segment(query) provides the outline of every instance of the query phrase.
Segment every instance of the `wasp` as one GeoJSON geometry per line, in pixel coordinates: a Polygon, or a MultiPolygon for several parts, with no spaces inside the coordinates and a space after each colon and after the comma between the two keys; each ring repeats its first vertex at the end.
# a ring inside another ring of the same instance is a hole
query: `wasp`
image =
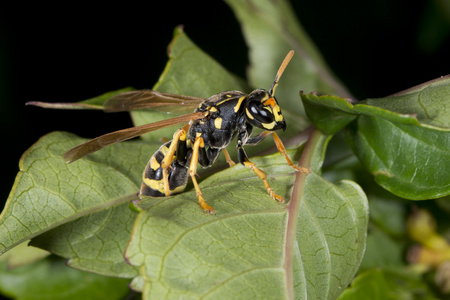
{"type": "Polygon", "coordinates": [[[188,123],[174,133],[172,140],[165,143],[153,154],[143,172],[142,183],[139,196],[147,196],[160,197],[169,196],[184,191],[190,176],[200,205],[207,213],[214,213],[214,209],[206,203],[196,178],[198,164],[206,168],[214,164],[222,151],[230,167],[234,165],[226,149],[233,139],[237,138],[237,146],[238,159],[241,164],[250,169],[262,180],[265,188],[270,196],[279,202],[283,202],[283,198],[275,193],[267,181],[267,175],[253,163],[249,160],[244,150],[244,145],[257,145],[266,137],[271,134],[278,150],[285,158],[289,166],[297,171],[309,173],[308,169],[294,165],[287,155],[285,148],[281,140],[275,132],[280,129],[285,130],[286,124],[278,102],[274,96],[278,82],[294,53],[290,51],[283,61],[269,90],[257,89],[248,94],[238,91],[227,91],[216,94],[206,99],[147,90],[132,91],[114,96],[106,101],[103,109],[108,112],[126,111],[135,109],[156,108],[172,106],[182,106],[188,108],[195,108],[195,112],[144,125],[121,130],[106,134],[83,143],[67,151],[63,157],[68,164],[107,146],[133,138],[149,132],[180,123],[188,123]],[[253,126],[265,130],[255,137],[251,137],[253,126]]]}

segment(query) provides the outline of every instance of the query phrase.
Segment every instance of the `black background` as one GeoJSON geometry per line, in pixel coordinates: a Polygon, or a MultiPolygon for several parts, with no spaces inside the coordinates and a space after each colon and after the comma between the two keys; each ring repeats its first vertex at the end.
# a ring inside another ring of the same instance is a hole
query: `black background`
{"type": "MultiPolygon", "coordinates": [[[[127,4],[100,6],[71,4],[44,6],[35,4],[0,8],[0,86],[1,174],[0,201],[6,201],[18,170],[18,163],[22,153],[43,135],[54,130],[66,130],[85,137],[93,137],[132,125],[126,113],[106,114],[100,112],[56,111],[24,106],[26,101],[74,102],[90,98],[106,92],[128,86],[150,89],[157,80],[167,61],[166,49],[176,25],[183,24],[185,31],[192,40],[231,71],[243,77],[248,62],[246,45],[238,23],[230,8],[222,1],[209,1],[205,4],[184,1],[176,4],[167,1],[146,6],[127,4]]],[[[302,24],[322,53],[331,68],[357,98],[381,97],[450,73],[450,40],[439,38],[449,31],[449,20],[424,34],[428,20],[439,22],[439,12],[433,14],[433,1],[422,1],[412,6],[410,1],[331,1],[294,1],[293,7],[302,24]]]]}

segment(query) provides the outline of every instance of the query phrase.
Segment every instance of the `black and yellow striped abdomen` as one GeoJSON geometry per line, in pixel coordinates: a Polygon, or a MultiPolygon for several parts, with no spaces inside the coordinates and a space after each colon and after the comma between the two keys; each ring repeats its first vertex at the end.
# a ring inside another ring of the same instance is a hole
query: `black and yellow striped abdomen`
{"type": "MultiPolygon", "coordinates": [[[[161,146],[153,155],[149,161],[143,173],[143,181],[140,192],[141,195],[157,197],[162,197],[166,196],[164,187],[163,172],[161,165],[161,163],[165,157],[172,141],[169,141],[161,146]]],[[[172,159],[171,166],[168,170],[168,175],[170,191],[170,194],[174,194],[182,192],[186,187],[189,174],[188,173],[188,168],[178,163],[176,155],[172,159]]]]}

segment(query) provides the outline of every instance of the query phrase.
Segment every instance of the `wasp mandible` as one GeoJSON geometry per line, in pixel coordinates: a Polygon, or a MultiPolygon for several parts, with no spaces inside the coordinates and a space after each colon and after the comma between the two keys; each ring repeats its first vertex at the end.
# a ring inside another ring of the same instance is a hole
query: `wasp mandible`
{"type": "Polygon", "coordinates": [[[132,91],[117,95],[107,100],[104,105],[105,111],[110,112],[126,111],[136,109],[164,107],[173,105],[196,108],[192,113],[153,123],[117,131],[106,134],[81,144],[67,151],[63,157],[66,162],[70,163],[107,146],[139,136],[143,134],[176,124],[187,122],[187,124],[175,132],[172,140],[163,144],[151,157],[143,173],[143,180],[139,195],[158,197],[163,197],[182,192],[185,189],[189,176],[193,183],[199,203],[204,210],[209,213],[214,213],[214,209],[206,203],[196,178],[197,166],[210,167],[222,152],[230,166],[234,165],[226,149],[232,140],[237,137],[237,149],[239,162],[253,171],[263,181],[265,188],[270,196],[281,203],[284,199],[275,193],[269,184],[265,173],[249,160],[244,150],[244,145],[257,145],[266,137],[271,134],[278,150],[285,158],[289,166],[297,171],[309,173],[307,168],[295,166],[287,155],[282,141],[274,131],[281,129],[286,130],[286,124],[280,107],[274,95],[279,80],[294,53],[292,49],[286,56],[277,73],[274,81],[269,91],[262,89],[257,89],[248,94],[238,91],[228,91],[213,95],[207,99],[195,97],[178,95],[148,90],[132,91]],[[265,130],[255,137],[251,137],[253,126],[265,130]]]}

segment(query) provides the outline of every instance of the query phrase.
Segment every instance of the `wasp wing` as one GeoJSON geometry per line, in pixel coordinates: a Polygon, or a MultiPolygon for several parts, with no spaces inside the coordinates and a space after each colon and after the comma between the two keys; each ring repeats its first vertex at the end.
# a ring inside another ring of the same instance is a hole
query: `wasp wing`
{"type": "Polygon", "coordinates": [[[172,94],[149,90],[139,90],[135,91],[131,91],[116,95],[107,100],[104,105],[104,110],[107,112],[117,112],[150,108],[154,109],[165,110],[172,107],[176,110],[193,109],[197,107],[201,102],[205,100],[204,98],[172,94]]]}
{"type": "Polygon", "coordinates": [[[206,116],[207,112],[197,112],[188,114],[148,124],[112,132],[93,139],[72,148],[63,155],[63,158],[68,164],[90,154],[110,145],[124,141],[144,134],[153,131],[173,125],[194,120],[200,119],[206,116]]]}

